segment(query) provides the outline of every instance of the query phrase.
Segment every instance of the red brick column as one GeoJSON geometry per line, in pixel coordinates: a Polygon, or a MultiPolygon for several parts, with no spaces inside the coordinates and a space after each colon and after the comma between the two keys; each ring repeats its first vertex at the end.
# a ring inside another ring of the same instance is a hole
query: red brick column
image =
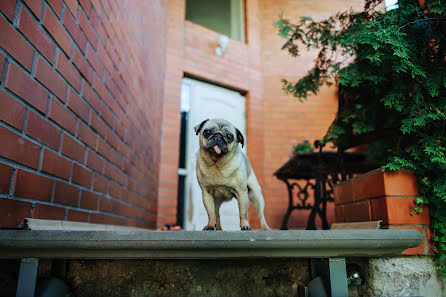
{"type": "Polygon", "coordinates": [[[417,193],[417,184],[415,176],[411,173],[406,171],[388,172],[383,172],[380,170],[375,170],[342,183],[335,186],[334,191],[336,222],[340,223],[349,222],[372,221],[382,220],[382,224],[384,228],[395,229],[417,229],[423,236],[423,243],[421,246],[404,251],[404,254],[428,254],[431,252],[429,248],[429,243],[431,235],[429,226],[430,222],[429,211],[428,207],[423,207],[423,211],[419,214],[411,214],[414,206],[417,193]]]}
{"type": "Polygon", "coordinates": [[[163,78],[164,92],[162,100],[162,111],[160,114],[161,135],[159,148],[159,174],[157,208],[157,226],[160,227],[166,224],[175,224],[177,219],[177,192],[178,176],[179,154],[179,144],[181,120],[180,102],[181,88],[181,84],[183,76],[183,66],[185,7],[185,1],[181,0],[169,0],[167,7],[167,46],[166,69],[165,73],[158,73],[163,78]]]}

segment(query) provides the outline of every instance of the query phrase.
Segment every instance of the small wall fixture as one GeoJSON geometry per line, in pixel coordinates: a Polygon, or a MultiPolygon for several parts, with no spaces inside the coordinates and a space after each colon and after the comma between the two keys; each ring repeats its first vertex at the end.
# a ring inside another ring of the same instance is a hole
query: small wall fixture
{"type": "Polygon", "coordinates": [[[215,52],[217,56],[223,56],[227,48],[229,41],[229,37],[225,35],[219,35],[217,43],[217,47],[215,48],[215,52]]]}

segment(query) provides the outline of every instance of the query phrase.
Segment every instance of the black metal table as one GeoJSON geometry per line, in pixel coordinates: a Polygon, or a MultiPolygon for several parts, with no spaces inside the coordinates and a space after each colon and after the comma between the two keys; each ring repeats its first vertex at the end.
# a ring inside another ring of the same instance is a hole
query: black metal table
{"type": "Polygon", "coordinates": [[[335,151],[321,151],[317,152],[312,152],[300,153],[294,156],[278,169],[274,174],[279,179],[285,183],[287,187],[289,202],[287,211],[284,216],[281,227],[282,230],[287,230],[289,218],[293,210],[307,209],[311,211],[307,221],[306,230],[317,230],[315,221],[317,215],[321,218],[323,229],[329,229],[329,227],[326,216],[327,203],[333,201],[333,185],[337,183],[341,178],[341,167],[344,176],[350,176],[356,173],[365,173],[378,167],[366,159],[366,154],[357,152],[343,152],[341,156],[335,151]],[[309,203],[310,194],[309,189],[314,189],[314,204],[309,203]],[[293,189],[297,189],[296,195],[293,195],[293,189]],[[296,202],[293,200],[296,196],[296,202]]]}

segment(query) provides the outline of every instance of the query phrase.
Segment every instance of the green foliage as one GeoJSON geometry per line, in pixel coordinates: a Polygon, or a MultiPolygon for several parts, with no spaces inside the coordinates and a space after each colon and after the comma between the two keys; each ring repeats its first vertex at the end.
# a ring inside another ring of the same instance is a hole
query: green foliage
{"type": "Polygon", "coordinates": [[[415,0],[399,0],[399,8],[386,12],[382,10],[381,0],[366,0],[364,10],[360,12],[346,11],[319,22],[304,16],[294,24],[282,17],[275,24],[280,35],[287,39],[282,48],[295,57],[299,55],[301,49],[315,49],[319,51],[313,68],[302,78],[296,82],[283,81],[283,90],[302,101],[308,99],[311,94],[316,94],[322,85],[337,83],[339,87],[340,109],[323,142],[330,142],[339,147],[348,148],[353,144],[358,135],[375,135],[369,146],[369,156],[383,166],[383,170],[411,169],[419,179],[419,193],[413,213],[422,212],[422,204],[429,204],[434,247],[437,254],[441,273],[446,277],[446,6],[446,0],[426,0],[423,7],[415,0]]]}
{"type": "Polygon", "coordinates": [[[314,151],[314,147],[307,141],[309,140],[305,140],[301,143],[299,143],[294,146],[293,151],[293,155],[300,154],[298,153],[312,152],[314,151]]]}

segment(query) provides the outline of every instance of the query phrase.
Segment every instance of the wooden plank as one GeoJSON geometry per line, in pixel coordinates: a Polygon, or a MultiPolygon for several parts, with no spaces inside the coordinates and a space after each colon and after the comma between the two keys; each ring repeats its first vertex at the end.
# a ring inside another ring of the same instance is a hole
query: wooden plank
{"type": "Polygon", "coordinates": [[[42,230],[65,231],[137,231],[148,230],[143,228],[123,226],[111,225],[89,223],[68,221],[50,220],[39,219],[26,218],[24,221],[24,228],[32,230],[42,230]]]}
{"type": "Polygon", "coordinates": [[[371,229],[380,229],[381,227],[381,220],[377,221],[372,221],[360,222],[340,223],[333,223],[331,226],[331,230],[350,230],[371,229]]]}

